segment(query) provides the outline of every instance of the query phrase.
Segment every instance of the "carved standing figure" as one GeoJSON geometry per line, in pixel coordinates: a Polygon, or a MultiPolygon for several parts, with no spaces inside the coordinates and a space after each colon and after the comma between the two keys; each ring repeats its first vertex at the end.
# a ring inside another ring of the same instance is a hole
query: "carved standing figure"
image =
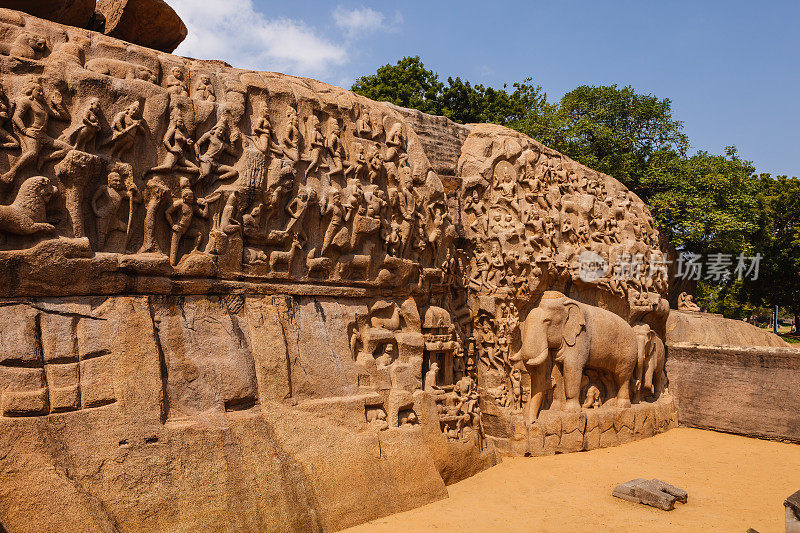
{"type": "Polygon", "coordinates": [[[172,67],[170,75],[166,77],[165,83],[168,93],[179,96],[188,97],[189,95],[188,89],[184,79],[183,71],[178,67],[172,67]]]}
{"type": "Polygon", "coordinates": [[[310,174],[317,171],[322,161],[323,152],[325,147],[325,138],[321,130],[321,123],[316,117],[312,116],[313,126],[313,130],[310,136],[310,161],[305,173],[306,180],[310,174]]]}
{"type": "Polygon", "coordinates": [[[300,141],[299,121],[294,107],[290,106],[287,112],[287,122],[281,142],[282,150],[285,158],[291,162],[291,168],[295,167],[300,157],[299,147],[300,141]]]}
{"type": "Polygon", "coordinates": [[[0,148],[7,149],[14,149],[20,146],[19,141],[5,128],[10,118],[10,103],[1,84],[0,86],[0,148]]]}
{"type": "Polygon", "coordinates": [[[630,380],[637,362],[637,344],[635,332],[625,320],[610,311],[575,301],[556,291],[547,291],[542,295],[540,305],[530,311],[521,326],[521,348],[510,356],[512,363],[524,363],[531,377],[531,399],[529,403],[528,421],[532,423],[537,417],[549,384],[548,362],[562,366],[566,399],[565,410],[580,410],[579,396],[581,389],[581,381],[585,368],[608,371],[612,376],[616,387],[616,407],[630,407],[630,380]]]}
{"type": "Polygon", "coordinates": [[[342,176],[344,172],[343,162],[346,156],[340,136],[340,127],[338,121],[333,119],[330,132],[326,140],[326,148],[331,158],[332,163],[328,173],[328,182],[335,176],[342,176]]]}
{"type": "Polygon", "coordinates": [[[0,181],[6,184],[11,184],[20,170],[40,158],[42,148],[46,147],[56,149],[71,148],[66,142],[54,139],[47,134],[47,127],[50,118],[61,120],[69,120],[69,113],[62,104],[61,92],[56,91],[49,105],[45,101],[43,88],[39,80],[30,80],[26,86],[22,96],[15,101],[15,107],[12,119],[14,127],[19,136],[22,152],[7,172],[0,176],[0,181]]]}
{"type": "Polygon", "coordinates": [[[178,264],[178,250],[181,238],[194,238],[193,251],[199,251],[203,236],[201,231],[191,226],[195,216],[208,219],[208,206],[205,200],[201,198],[196,200],[193,192],[189,186],[188,180],[181,178],[181,197],[173,202],[171,206],[165,211],[165,217],[172,228],[172,235],[170,249],[170,264],[174,266],[178,264]],[[177,218],[173,215],[177,214],[177,218]]]}
{"type": "Polygon", "coordinates": [[[326,255],[337,234],[343,229],[346,221],[346,215],[345,210],[341,202],[341,192],[337,189],[331,189],[325,197],[325,199],[320,207],[321,217],[330,216],[330,220],[326,229],[321,250],[321,255],[326,255]]]}
{"type": "Polygon", "coordinates": [[[108,236],[114,230],[122,231],[127,233],[128,229],[127,221],[121,220],[118,216],[122,204],[127,200],[131,205],[135,202],[141,202],[140,194],[136,188],[132,187],[127,191],[123,177],[117,172],[113,171],[108,174],[107,186],[98,188],[91,200],[91,208],[96,218],[97,240],[97,251],[104,250],[108,236]]]}

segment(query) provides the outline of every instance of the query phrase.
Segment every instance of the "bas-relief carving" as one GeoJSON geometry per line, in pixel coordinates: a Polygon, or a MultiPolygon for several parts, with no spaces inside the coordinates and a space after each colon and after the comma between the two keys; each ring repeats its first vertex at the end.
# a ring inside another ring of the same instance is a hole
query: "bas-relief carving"
{"type": "Polygon", "coordinates": [[[581,166],[519,134],[500,127],[483,125],[474,127],[463,148],[458,167],[461,180],[461,221],[466,237],[460,253],[468,267],[469,306],[472,319],[467,348],[476,355],[480,394],[509,420],[522,415],[528,427],[534,427],[542,411],[554,414],[606,407],[625,410],[634,402],[656,401],[667,389],[663,368],[663,342],[654,329],[666,318],[667,279],[657,231],[644,204],[614,180],[581,166]],[[607,268],[598,276],[585,276],[580,267],[586,257],[604,262],[607,268]],[[643,267],[627,276],[617,266],[626,257],[636,258],[643,267]],[[573,293],[589,303],[564,296],[573,293]]]}
{"type": "Polygon", "coordinates": [[[387,289],[392,297],[374,300],[367,315],[354,319],[350,339],[358,386],[383,398],[366,410],[366,421],[377,426],[413,425],[426,418],[413,394],[424,391],[434,397],[440,430],[451,441],[482,434],[481,394],[511,416],[525,411],[530,425],[541,410],[566,411],[614,404],[620,407],[663,393],[663,360],[651,329],[643,349],[628,322],[618,323],[620,342],[599,356],[585,347],[595,317],[616,314],[593,306],[581,307],[584,327],[561,336],[569,350],[548,341],[546,354],[537,346],[547,334],[535,318],[544,312],[540,299],[546,290],[592,290],[597,305],[613,305],[631,321],[661,310],[667,275],[616,277],[617,259],[626,255],[641,257],[645,264],[664,261],[648,210],[638,199],[608,177],[592,172],[520,135],[476,130],[465,143],[457,170],[461,179],[460,213],[448,208],[448,199],[412,128],[389,108],[310,81],[238,71],[213,64],[153,54],[132,45],[123,46],[92,35],[54,35],[33,45],[18,33],[6,55],[26,60],[11,76],[4,62],[0,111],[0,145],[8,167],[1,163],[0,247],[8,252],[26,249],[45,239],[87,239],[91,250],[125,256],[134,271],[156,269],[170,277],[211,277],[297,283],[317,288],[325,285],[387,289]],[[607,274],[587,283],[580,275],[578,258],[590,251],[612,266],[607,274]]]}

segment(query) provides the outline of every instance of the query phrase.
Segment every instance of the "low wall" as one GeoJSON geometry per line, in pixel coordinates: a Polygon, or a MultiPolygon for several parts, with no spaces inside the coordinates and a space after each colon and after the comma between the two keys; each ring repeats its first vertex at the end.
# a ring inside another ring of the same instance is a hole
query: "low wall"
{"type": "Polygon", "coordinates": [[[751,436],[800,442],[800,350],[791,348],[711,346],[678,343],[668,346],[666,369],[669,380],[669,390],[677,403],[679,425],[716,430],[751,436]]]}

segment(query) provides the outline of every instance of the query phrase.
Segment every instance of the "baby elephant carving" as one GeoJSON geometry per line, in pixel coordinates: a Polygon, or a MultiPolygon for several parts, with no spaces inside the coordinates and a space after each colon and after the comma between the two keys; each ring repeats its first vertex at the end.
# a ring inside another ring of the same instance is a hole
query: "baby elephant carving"
{"type": "Polygon", "coordinates": [[[156,73],[152,70],[142,65],[138,65],[115,59],[105,58],[96,58],[88,61],[85,67],[87,70],[117,78],[124,79],[136,79],[146,81],[150,83],[157,84],[158,81],[156,73]]]}
{"type": "Polygon", "coordinates": [[[10,43],[0,43],[0,54],[17,57],[31,59],[36,59],[37,54],[43,54],[47,48],[45,39],[26,32],[19,35],[10,43]]]}
{"type": "Polygon", "coordinates": [[[46,205],[49,201],[58,191],[56,187],[52,185],[49,179],[43,176],[35,176],[28,179],[22,184],[13,204],[0,206],[0,231],[20,235],[30,235],[40,232],[53,231],[54,227],[46,221],[46,205]]]}

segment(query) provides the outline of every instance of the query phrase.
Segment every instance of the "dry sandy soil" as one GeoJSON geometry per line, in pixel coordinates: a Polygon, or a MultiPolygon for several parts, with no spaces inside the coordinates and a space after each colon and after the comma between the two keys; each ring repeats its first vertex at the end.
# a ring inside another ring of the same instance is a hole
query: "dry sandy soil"
{"type": "Polygon", "coordinates": [[[610,531],[621,532],[707,531],[744,532],[751,527],[762,533],[784,531],[784,499],[800,488],[800,445],[773,442],[689,428],[678,428],[652,438],[608,449],[538,458],[507,458],[498,466],[448,488],[450,497],[417,509],[373,521],[347,531],[353,532],[426,531],[482,532],[491,531],[610,531]],[[688,504],[678,503],[674,511],[667,512],[613,498],[610,493],[616,484],[638,477],[657,478],[687,490],[688,504]]]}

